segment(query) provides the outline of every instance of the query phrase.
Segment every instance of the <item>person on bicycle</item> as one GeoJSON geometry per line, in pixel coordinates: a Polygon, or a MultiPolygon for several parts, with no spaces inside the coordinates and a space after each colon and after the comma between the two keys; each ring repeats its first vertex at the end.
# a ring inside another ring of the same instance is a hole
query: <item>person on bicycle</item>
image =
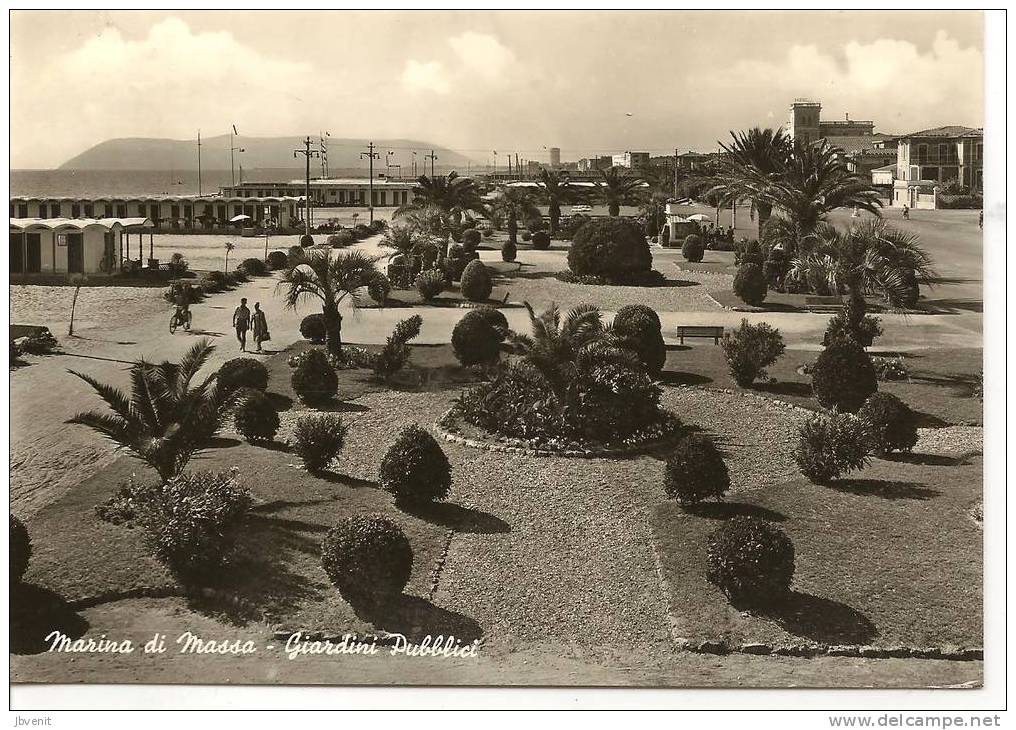
{"type": "Polygon", "coordinates": [[[189,308],[191,297],[191,293],[189,284],[177,284],[174,298],[174,302],[176,307],[176,316],[178,324],[186,324],[190,318],[189,308]]]}

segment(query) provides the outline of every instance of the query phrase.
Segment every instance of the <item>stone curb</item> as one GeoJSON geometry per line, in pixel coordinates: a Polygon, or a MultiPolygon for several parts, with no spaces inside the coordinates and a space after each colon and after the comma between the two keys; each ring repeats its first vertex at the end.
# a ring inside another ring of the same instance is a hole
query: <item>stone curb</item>
{"type": "Polygon", "coordinates": [[[812,658],[820,656],[832,656],[883,659],[890,658],[935,659],[954,661],[972,661],[983,660],[983,648],[966,648],[954,646],[936,647],[920,647],[900,646],[882,647],[867,645],[834,645],[803,643],[797,644],[772,644],[759,642],[751,643],[730,644],[721,640],[706,640],[696,641],[676,637],[675,642],[679,650],[705,654],[724,655],[737,653],[742,654],[784,656],[812,658]]]}

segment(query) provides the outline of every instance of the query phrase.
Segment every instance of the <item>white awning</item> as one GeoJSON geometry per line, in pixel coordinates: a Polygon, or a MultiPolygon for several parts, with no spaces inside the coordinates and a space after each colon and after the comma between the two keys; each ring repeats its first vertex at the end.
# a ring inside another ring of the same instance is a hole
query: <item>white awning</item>
{"type": "Polygon", "coordinates": [[[114,218],[92,219],[60,218],[32,218],[10,219],[10,229],[18,231],[37,230],[83,230],[89,227],[99,227],[109,230],[123,229],[125,230],[154,228],[151,218],[114,218]]]}

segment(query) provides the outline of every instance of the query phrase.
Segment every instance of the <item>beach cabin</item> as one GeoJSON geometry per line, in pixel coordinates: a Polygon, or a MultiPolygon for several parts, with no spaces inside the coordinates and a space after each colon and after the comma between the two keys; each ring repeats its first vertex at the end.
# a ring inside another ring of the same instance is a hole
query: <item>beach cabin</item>
{"type": "Polygon", "coordinates": [[[122,262],[133,256],[130,246],[131,234],[137,234],[136,252],[138,260],[142,258],[142,234],[153,227],[149,218],[72,219],[64,218],[23,218],[10,220],[10,274],[119,274],[122,262]]]}

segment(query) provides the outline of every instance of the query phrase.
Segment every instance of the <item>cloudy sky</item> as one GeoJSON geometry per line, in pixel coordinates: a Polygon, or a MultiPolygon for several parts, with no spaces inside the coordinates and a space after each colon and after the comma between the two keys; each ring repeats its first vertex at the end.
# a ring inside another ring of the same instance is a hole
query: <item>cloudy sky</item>
{"type": "Polygon", "coordinates": [[[74,12],[14,11],[11,16],[11,167],[51,168],[98,142],[115,137],[192,138],[199,127],[206,136],[227,133],[232,122],[246,135],[314,134],[327,128],[334,137],[408,137],[460,150],[481,162],[508,149],[530,159],[544,159],[543,146],[560,146],[566,159],[625,150],[712,149],[729,129],[783,124],[793,97],[811,97],[823,102],[823,118],[874,119],[877,131],[904,132],[946,124],[983,125],[982,17],[976,12],[494,12],[74,12]]]}

